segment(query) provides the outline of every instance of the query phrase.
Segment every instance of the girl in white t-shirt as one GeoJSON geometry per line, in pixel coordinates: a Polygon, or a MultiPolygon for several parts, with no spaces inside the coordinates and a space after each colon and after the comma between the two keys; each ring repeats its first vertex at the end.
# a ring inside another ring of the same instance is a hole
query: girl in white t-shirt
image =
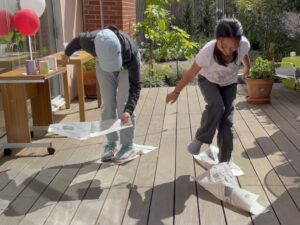
{"type": "Polygon", "coordinates": [[[197,131],[195,138],[188,146],[188,150],[191,154],[196,155],[200,153],[200,149],[203,143],[207,144],[211,144],[216,131],[218,128],[217,143],[220,151],[218,156],[220,162],[227,162],[231,159],[231,155],[233,148],[233,136],[232,127],[233,123],[234,101],[236,97],[239,65],[243,63],[243,70],[244,78],[248,76],[250,67],[248,52],[250,48],[250,43],[243,35],[243,29],[241,24],[237,19],[225,18],[218,23],[215,33],[215,39],[207,43],[198,53],[193,64],[179,82],[173,92],[169,93],[166,98],[166,102],[174,103],[177,99],[182,89],[198,74],[198,83],[203,96],[207,104],[201,118],[201,126],[197,131]]]}

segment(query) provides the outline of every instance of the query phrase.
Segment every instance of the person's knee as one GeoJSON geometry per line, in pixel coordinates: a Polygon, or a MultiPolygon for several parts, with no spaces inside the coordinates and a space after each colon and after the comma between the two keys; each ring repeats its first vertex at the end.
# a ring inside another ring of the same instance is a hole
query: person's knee
{"type": "Polygon", "coordinates": [[[232,134],[234,130],[233,129],[233,123],[230,119],[226,118],[228,119],[221,120],[218,127],[219,132],[220,130],[224,130],[228,136],[229,135],[232,134]]]}

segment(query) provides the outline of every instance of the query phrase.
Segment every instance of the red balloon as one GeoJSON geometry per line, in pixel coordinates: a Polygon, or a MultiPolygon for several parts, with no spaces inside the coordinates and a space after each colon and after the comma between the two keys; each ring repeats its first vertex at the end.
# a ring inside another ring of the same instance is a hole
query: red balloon
{"type": "Polygon", "coordinates": [[[9,12],[5,10],[0,10],[0,36],[5,36],[9,34],[13,28],[13,15],[9,12]]]}
{"type": "Polygon", "coordinates": [[[18,10],[14,18],[14,24],[17,30],[21,33],[28,36],[32,36],[36,34],[40,26],[40,21],[36,13],[33,11],[29,9],[18,10]]]}

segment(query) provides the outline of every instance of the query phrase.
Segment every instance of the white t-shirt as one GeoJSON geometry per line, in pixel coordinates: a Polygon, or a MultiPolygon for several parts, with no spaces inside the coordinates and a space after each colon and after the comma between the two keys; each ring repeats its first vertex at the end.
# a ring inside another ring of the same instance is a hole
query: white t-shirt
{"type": "Polygon", "coordinates": [[[237,82],[238,76],[239,65],[240,65],[244,56],[248,54],[250,48],[250,44],[246,37],[243,36],[241,39],[239,48],[238,49],[238,54],[236,62],[228,63],[227,67],[218,64],[215,60],[213,56],[214,49],[216,44],[216,39],[209,42],[200,50],[195,59],[196,64],[202,68],[199,73],[212,83],[215,83],[221,86],[226,86],[237,82]]]}

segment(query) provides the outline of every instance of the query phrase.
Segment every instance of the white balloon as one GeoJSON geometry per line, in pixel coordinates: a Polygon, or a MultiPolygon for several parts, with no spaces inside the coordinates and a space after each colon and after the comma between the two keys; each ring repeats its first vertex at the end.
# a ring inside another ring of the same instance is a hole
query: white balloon
{"type": "Polygon", "coordinates": [[[4,9],[14,14],[18,9],[17,0],[0,0],[0,9],[4,9]]]}
{"type": "Polygon", "coordinates": [[[45,9],[46,5],[46,4],[45,0],[20,0],[20,5],[21,9],[30,9],[34,11],[37,15],[39,18],[43,13],[45,9]]]}

